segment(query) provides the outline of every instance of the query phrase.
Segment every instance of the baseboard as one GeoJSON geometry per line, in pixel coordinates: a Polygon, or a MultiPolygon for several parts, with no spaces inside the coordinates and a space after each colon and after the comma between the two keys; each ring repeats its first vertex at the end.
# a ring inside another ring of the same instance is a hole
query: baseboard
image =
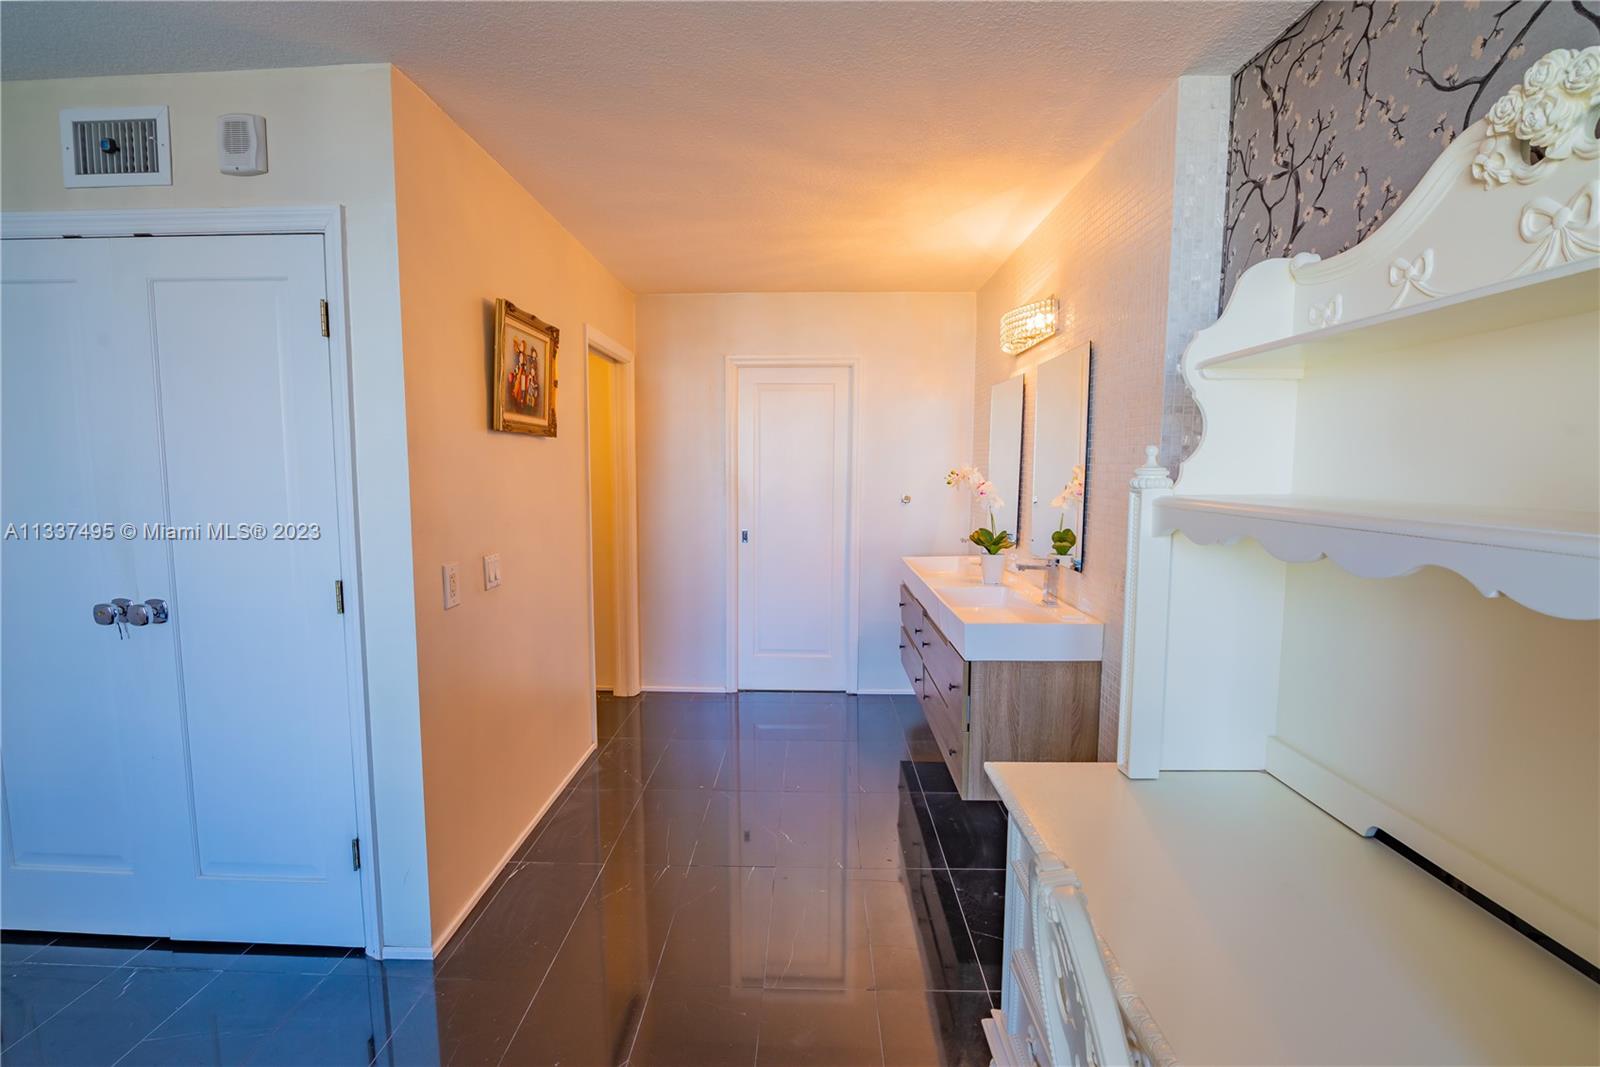
{"type": "Polygon", "coordinates": [[[1416,852],[1592,963],[1600,930],[1545,893],[1423,825],[1382,798],[1276,737],[1266,738],[1266,769],[1272,776],[1356,832],[1369,836],[1373,828],[1380,828],[1416,852]]]}
{"type": "Polygon", "coordinates": [[[384,946],[382,950],[384,960],[430,960],[435,958],[436,952],[431,946],[384,946]]]}
{"type": "Polygon", "coordinates": [[[683,693],[724,694],[734,691],[720,686],[668,685],[647,685],[642,686],[642,692],[683,693]]]}
{"type": "MultiPolygon", "coordinates": [[[[502,857],[458,912],[435,938],[428,954],[421,956],[397,956],[393,958],[436,958],[439,951],[459,929],[461,925],[506,866],[520,849],[539,822],[572,781],[588,759],[596,751],[597,745],[592,741],[580,758],[525,827],[502,857]]],[[[392,949],[385,947],[386,959],[392,952],[413,951],[404,949],[392,949]]]]}
{"type": "Polygon", "coordinates": [[[857,695],[914,695],[914,690],[908,687],[903,688],[891,688],[875,689],[863,688],[856,690],[857,695]]]}

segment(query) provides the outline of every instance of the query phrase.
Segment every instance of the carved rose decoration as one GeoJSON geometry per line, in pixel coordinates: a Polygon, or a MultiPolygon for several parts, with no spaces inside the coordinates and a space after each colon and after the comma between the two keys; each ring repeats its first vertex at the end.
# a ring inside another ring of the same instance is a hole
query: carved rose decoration
{"type": "Polygon", "coordinates": [[[1544,158],[1560,160],[1575,154],[1587,159],[1600,155],[1600,144],[1593,135],[1594,111],[1600,104],[1600,45],[1577,52],[1567,49],[1552,50],[1526,70],[1521,86],[1514,86],[1491,107],[1485,119],[1489,131],[1471,165],[1472,177],[1489,188],[1515,179],[1522,182],[1532,181],[1540,171],[1538,163],[1526,163],[1513,142],[1518,140],[1541,149],[1544,158]]]}

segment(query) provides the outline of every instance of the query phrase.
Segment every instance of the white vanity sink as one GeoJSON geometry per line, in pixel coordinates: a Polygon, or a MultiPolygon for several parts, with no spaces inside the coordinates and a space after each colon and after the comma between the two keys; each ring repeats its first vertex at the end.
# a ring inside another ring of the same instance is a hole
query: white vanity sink
{"type": "Polygon", "coordinates": [[[983,585],[979,561],[976,556],[939,556],[935,557],[902,557],[904,582],[955,649],[967,661],[1100,661],[1102,654],[1103,624],[1067,604],[1043,604],[1041,588],[1008,570],[1001,585],[983,585]]]}

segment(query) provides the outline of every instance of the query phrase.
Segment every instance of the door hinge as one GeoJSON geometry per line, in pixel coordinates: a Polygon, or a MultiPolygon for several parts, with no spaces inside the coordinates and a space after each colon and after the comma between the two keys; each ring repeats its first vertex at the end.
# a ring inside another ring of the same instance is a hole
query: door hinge
{"type": "Polygon", "coordinates": [[[327,300],[324,299],[320,301],[320,323],[321,335],[324,337],[330,337],[329,313],[329,306],[327,300]]]}
{"type": "Polygon", "coordinates": [[[334,600],[336,613],[341,614],[345,613],[345,606],[343,584],[342,580],[336,580],[334,583],[334,600]]]}
{"type": "Polygon", "coordinates": [[[354,837],[351,842],[352,862],[353,870],[361,870],[361,853],[359,837],[354,837]]]}

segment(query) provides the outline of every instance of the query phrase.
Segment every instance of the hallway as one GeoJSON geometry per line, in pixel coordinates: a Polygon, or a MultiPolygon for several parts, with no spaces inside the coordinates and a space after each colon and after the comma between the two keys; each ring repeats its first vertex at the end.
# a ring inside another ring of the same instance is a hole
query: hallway
{"type": "Polygon", "coordinates": [[[7,938],[3,1038],[6,1063],[103,1063],[812,1064],[981,1065],[990,1061],[979,1024],[998,1003],[1005,819],[998,805],[959,800],[912,698],[808,693],[746,693],[735,696],[663,694],[599,702],[599,747],[435,961],[379,964],[357,956],[287,954],[259,948],[7,938]]]}

